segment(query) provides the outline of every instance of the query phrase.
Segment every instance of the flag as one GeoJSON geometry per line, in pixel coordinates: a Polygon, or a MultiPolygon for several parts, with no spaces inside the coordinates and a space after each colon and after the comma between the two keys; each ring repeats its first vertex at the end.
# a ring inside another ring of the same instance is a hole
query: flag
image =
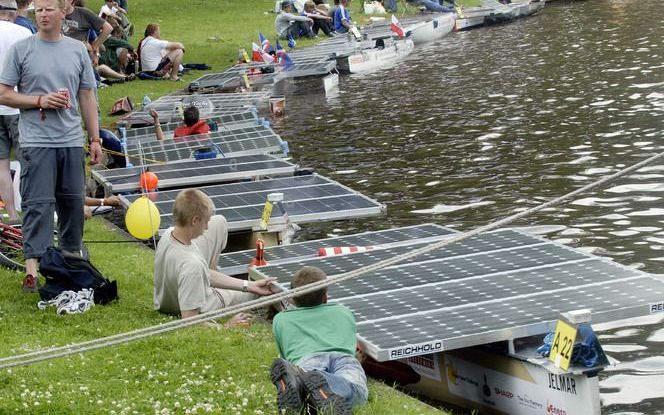
{"type": "Polygon", "coordinates": [[[401,39],[405,37],[405,31],[395,16],[396,15],[392,15],[390,27],[391,31],[392,31],[397,34],[397,36],[401,39]]]}
{"type": "Polygon", "coordinates": [[[292,35],[289,35],[288,42],[288,46],[291,50],[292,49],[296,46],[296,42],[292,35]]]}
{"type": "Polygon", "coordinates": [[[261,62],[270,63],[274,62],[274,58],[270,55],[261,49],[257,44],[252,42],[252,61],[255,62],[261,62]]]}
{"type": "Polygon", "coordinates": [[[294,65],[294,63],[289,56],[285,50],[281,45],[277,39],[276,44],[276,54],[279,65],[280,64],[285,67],[286,70],[291,69],[294,65]]]}
{"type": "Polygon", "coordinates": [[[258,32],[262,50],[267,53],[271,55],[274,51],[274,49],[271,45],[268,39],[260,32],[258,32]]]}

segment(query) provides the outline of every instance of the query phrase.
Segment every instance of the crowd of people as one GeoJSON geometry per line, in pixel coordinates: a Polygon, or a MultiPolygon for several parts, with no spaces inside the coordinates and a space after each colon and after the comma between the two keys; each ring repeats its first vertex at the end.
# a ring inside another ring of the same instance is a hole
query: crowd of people
{"type": "MultiPolygon", "coordinates": [[[[153,76],[176,80],[185,51],[183,43],[162,40],[159,25],[149,24],[135,51],[128,39],[134,29],[128,17],[127,2],[106,0],[98,15],[76,3],[81,0],[34,0],[34,22],[26,14],[32,0],[0,0],[0,196],[7,210],[6,224],[22,226],[26,272],[21,284],[24,291],[33,293],[39,289],[39,259],[53,242],[56,212],[60,248],[71,253],[81,253],[84,221],[94,207],[120,204],[118,197],[92,198],[85,196],[86,146],[90,164],[99,163],[103,157],[96,92],[101,77],[130,80],[132,59],[153,76]],[[21,162],[20,186],[22,217],[15,207],[9,163],[12,155],[21,162]]],[[[294,299],[296,307],[280,312],[274,320],[274,335],[280,355],[273,363],[270,374],[277,391],[277,402],[280,410],[299,412],[306,405],[340,414],[351,413],[352,407],[367,400],[366,376],[355,356],[356,329],[352,312],[343,306],[327,304],[327,290],[323,289],[294,299]]],[[[276,290],[272,280],[248,281],[217,272],[217,260],[226,245],[228,233],[225,217],[214,214],[215,206],[210,198],[197,189],[185,189],[176,197],[173,209],[174,226],[163,234],[156,248],[154,272],[154,310],[187,318],[271,294],[276,290]]],[[[285,29],[288,36],[316,34],[319,30],[328,35],[347,30],[352,21],[345,7],[350,0],[341,0],[331,15],[326,14],[323,2],[306,1],[301,15],[295,16],[292,3],[284,2],[282,14],[298,18],[285,29]]],[[[175,136],[208,133],[209,127],[193,105],[183,111],[185,125],[175,130],[175,136]]],[[[324,280],[326,274],[315,268],[304,268],[293,276],[292,288],[324,280]]],[[[239,314],[226,324],[246,324],[249,315],[239,314]]],[[[158,140],[163,140],[157,112],[152,111],[158,140]]]]}

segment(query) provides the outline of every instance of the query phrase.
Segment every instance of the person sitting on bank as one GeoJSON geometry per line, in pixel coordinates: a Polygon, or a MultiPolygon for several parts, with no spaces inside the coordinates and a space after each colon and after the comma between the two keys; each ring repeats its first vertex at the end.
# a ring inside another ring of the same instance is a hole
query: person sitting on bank
{"type": "Polygon", "coordinates": [[[313,21],[312,31],[317,37],[319,30],[322,30],[325,35],[329,37],[333,36],[334,34],[331,23],[333,19],[326,14],[317,9],[315,3],[311,0],[307,0],[304,4],[304,9],[301,15],[312,19],[313,21]]]}
{"type": "MultiPolygon", "coordinates": [[[[450,13],[455,12],[454,6],[450,7],[442,5],[442,0],[405,0],[409,3],[414,4],[421,7],[424,7],[427,11],[443,13],[450,13]]],[[[453,0],[452,2],[453,6],[454,4],[453,0]]]]}
{"type": "Polygon", "coordinates": [[[121,27],[116,24],[113,28],[111,35],[104,43],[104,50],[100,52],[99,61],[117,72],[125,75],[135,73],[135,67],[136,55],[133,47],[130,43],[123,39],[123,32],[121,27]]]}
{"type": "MultiPolygon", "coordinates": [[[[206,134],[210,132],[210,128],[206,120],[200,120],[200,114],[198,108],[195,106],[186,107],[183,112],[184,125],[177,127],[174,131],[174,138],[178,138],[193,135],[206,134]]],[[[150,109],[150,114],[153,119],[155,128],[155,134],[158,141],[164,140],[164,134],[160,124],[158,112],[154,108],[150,109]]]]}
{"type": "Polygon", "coordinates": [[[163,313],[178,314],[185,318],[245,302],[272,293],[271,286],[273,279],[251,281],[234,278],[217,271],[217,263],[221,252],[226,246],[228,231],[225,218],[220,215],[213,215],[215,208],[211,199],[199,189],[185,189],[178,194],[174,202],[173,215],[175,226],[166,230],[158,242],[155,254],[154,271],[154,308],[163,313]]]}
{"type": "MultiPolygon", "coordinates": [[[[327,287],[313,292],[294,297],[293,301],[298,307],[282,311],[273,318],[273,335],[281,357],[274,361],[271,368],[271,380],[277,389],[277,402],[280,413],[284,411],[301,412],[305,402],[315,407],[320,413],[351,414],[353,406],[365,403],[368,396],[367,381],[365,373],[359,361],[355,358],[356,342],[356,324],[352,312],[346,307],[340,304],[327,304],[327,287]]],[[[294,274],[290,288],[296,288],[327,279],[325,273],[316,267],[305,266],[294,274]]]]}
{"type": "Polygon", "coordinates": [[[292,0],[284,0],[281,4],[281,12],[278,13],[275,22],[275,27],[277,34],[280,39],[287,40],[291,37],[293,38],[306,37],[311,38],[315,36],[312,30],[314,21],[309,17],[293,14],[294,8],[292,0]]]}
{"type": "Polygon", "coordinates": [[[333,21],[334,31],[338,33],[347,33],[353,26],[353,22],[349,12],[348,8],[352,0],[340,0],[338,7],[334,10],[333,21]]]}
{"type": "Polygon", "coordinates": [[[33,34],[37,33],[37,28],[33,21],[28,18],[27,13],[28,8],[32,2],[32,0],[17,0],[17,12],[16,19],[14,23],[24,27],[31,31],[32,35],[33,34]]]}
{"type": "Polygon", "coordinates": [[[153,76],[159,78],[163,77],[175,81],[179,81],[180,77],[178,75],[185,51],[184,45],[179,42],[172,42],[161,39],[160,26],[151,22],[147,26],[144,33],[144,37],[139,43],[137,50],[138,59],[140,63],[141,71],[149,72],[153,76]]]}

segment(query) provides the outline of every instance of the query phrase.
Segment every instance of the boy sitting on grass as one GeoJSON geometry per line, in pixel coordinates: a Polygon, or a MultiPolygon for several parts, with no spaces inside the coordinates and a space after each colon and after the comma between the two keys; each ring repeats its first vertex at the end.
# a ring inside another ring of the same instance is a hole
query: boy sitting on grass
{"type": "MultiPolygon", "coordinates": [[[[277,390],[277,403],[280,411],[300,413],[305,402],[326,414],[352,414],[352,406],[365,403],[368,395],[366,375],[355,356],[356,340],[356,324],[352,312],[341,304],[327,304],[327,289],[324,288],[292,299],[298,308],[283,311],[276,315],[273,321],[273,332],[278,349],[282,357],[274,361],[271,370],[271,379],[277,390]]],[[[327,279],[325,273],[316,267],[306,266],[295,273],[291,285],[292,289],[327,279]]]]}

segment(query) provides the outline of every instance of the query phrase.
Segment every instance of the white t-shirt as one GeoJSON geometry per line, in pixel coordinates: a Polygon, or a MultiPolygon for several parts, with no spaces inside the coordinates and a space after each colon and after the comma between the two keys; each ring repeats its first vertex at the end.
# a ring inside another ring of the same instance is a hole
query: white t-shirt
{"type": "MultiPolygon", "coordinates": [[[[25,38],[32,36],[32,34],[28,29],[10,22],[4,21],[0,21],[0,73],[5,65],[4,61],[7,55],[9,48],[16,42],[25,38]]],[[[19,109],[9,107],[0,105],[0,115],[19,115],[19,109]]]]}
{"type": "Polygon", "coordinates": [[[143,71],[154,71],[159,64],[162,58],[162,52],[168,44],[168,41],[157,39],[151,36],[149,36],[142,41],[140,53],[141,55],[141,66],[143,71]]]}

